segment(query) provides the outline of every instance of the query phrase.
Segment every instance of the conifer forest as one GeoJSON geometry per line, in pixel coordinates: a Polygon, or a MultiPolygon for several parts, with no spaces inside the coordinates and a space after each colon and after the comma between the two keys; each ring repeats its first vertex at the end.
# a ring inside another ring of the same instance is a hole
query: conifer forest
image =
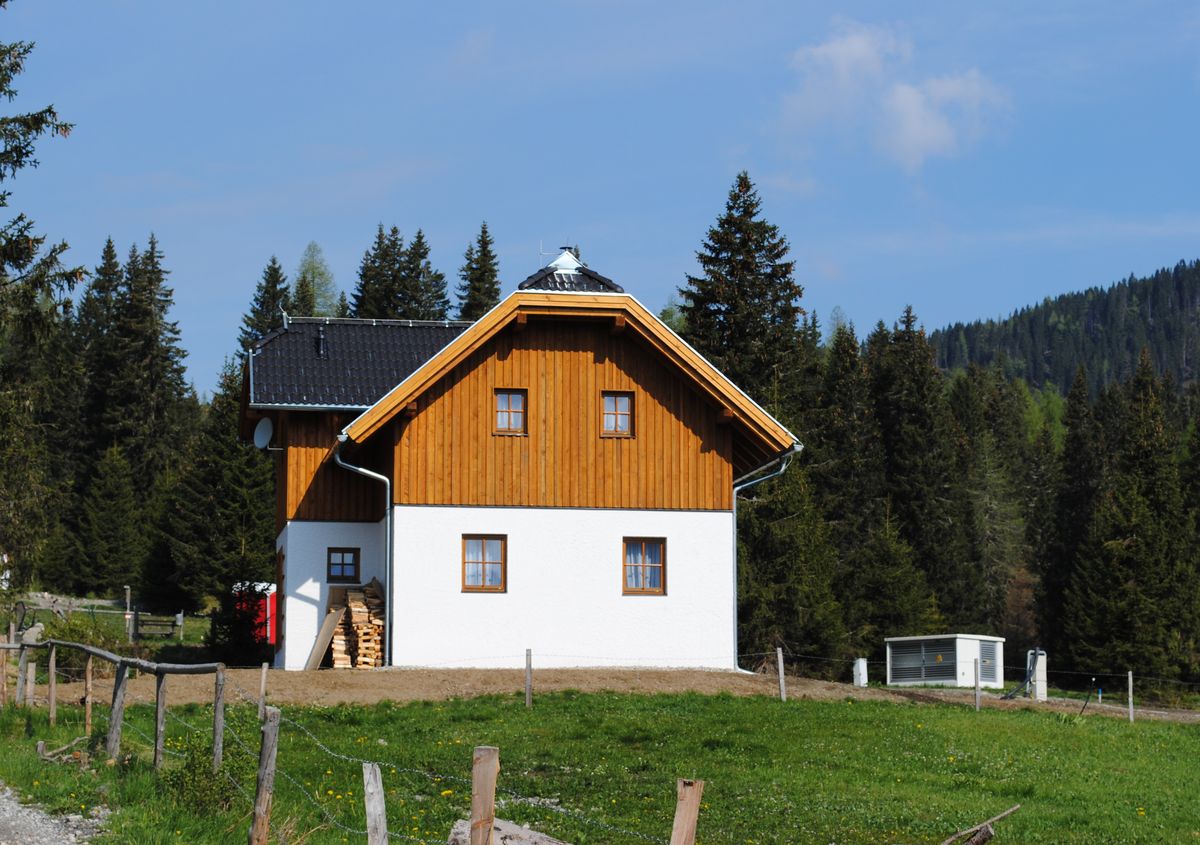
{"type": "MultiPolygon", "coordinates": [[[[822,322],[803,306],[805,267],[793,264],[786,235],[769,222],[750,175],[742,172],[725,198],[713,197],[714,224],[698,236],[694,276],[681,267],[677,298],[661,315],[668,324],[798,436],[805,449],[788,471],[738,502],[740,651],[754,652],[783,647],[814,674],[835,672],[829,658],[881,657],[885,636],[961,631],[1006,636],[1010,655],[1040,644],[1058,668],[1117,673],[1136,663],[1150,676],[1200,681],[1200,543],[1200,432],[1196,391],[1200,338],[1200,261],[1184,262],[1149,276],[1047,300],[1002,320],[965,322],[927,334],[913,307],[870,326],[822,322]]],[[[216,643],[243,637],[233,598],[235,584],[274,580],[274,484],[271,458],[239,439],[242,362],[251,345],[289,315],[474,321],[501,299],[501,272],[487,222],[465,249],[454,286],[431,264],[428,237],[387,224],[363,233],[364,250],[353,291],[338,291],[318,244],[310,244],[296,268],[286,268],[264,243],[262,276],[245,280],[245,313],[212,396],[199,397],[185,377],[185,349],[174,317],[170,249],[150,232],[138,244],[71,244],[70,257],[94,256],[77,267],[66,262],[67,248],[9,204],[8,183],[34,162],[35,144],[69,142],[71,125],[50,108],[4,117],[0,186],[0,540],[11,587],[115,598],[128,583],[148,609],[213,611],[216,643]]],[[[9,99],[31,45],[0,44],[0,94],[9,99]]]]}

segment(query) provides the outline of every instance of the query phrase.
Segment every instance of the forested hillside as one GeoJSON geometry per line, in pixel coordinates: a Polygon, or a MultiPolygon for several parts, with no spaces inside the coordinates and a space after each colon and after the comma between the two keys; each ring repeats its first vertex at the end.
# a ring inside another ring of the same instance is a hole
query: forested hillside
{"type": "Polygon", "coordinates": [[[1130,277],[1107,288],[1095,287],[1082,292],[1065,294],[1019,310],[1004,320],[982,320],[955,324],[931,334],[939,366],[951,371],[973,363],[988,367],[1001,360],[1005,371],[1037,386],[1050,382],[1065,396],[1079,367],[1085,367],[1091,390],[1128,378],[1134,373],[1142,348],[1148,349],[1155,368],[1182,387],[1195,383],[1200,370],[1200,260],[1189,263],[1181,261],[1172,269],[1163,269],[1146,278],[1130,277]]]}

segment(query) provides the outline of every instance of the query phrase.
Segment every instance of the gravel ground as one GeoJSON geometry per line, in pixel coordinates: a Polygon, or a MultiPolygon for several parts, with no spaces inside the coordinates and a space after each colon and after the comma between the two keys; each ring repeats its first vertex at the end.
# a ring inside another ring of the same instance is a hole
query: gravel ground
{"type": "Polygon", "coordinates": [[[36,806],[21,804],[14,793],[6,787],[0,786],[0,845],[64,845],[88,842],[100,829],[103,819],[96,817],[84,817],[77,814],[66,816],[50,815],[36,806]]]}

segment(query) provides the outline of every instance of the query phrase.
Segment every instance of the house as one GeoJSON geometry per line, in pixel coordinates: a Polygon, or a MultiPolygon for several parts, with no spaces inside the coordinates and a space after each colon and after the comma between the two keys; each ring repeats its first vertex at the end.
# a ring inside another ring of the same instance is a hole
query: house
{"type": "Polygon", "coordinates": [[[530,647],[539,666],[653,666],[735,668],[737,655],[735,489],[780,473],[800,447],[795,437],[620,286],[583,265],[569,249],[475,323],[294,318],[256,344],[247,360],[242,428],[274,453],[277,471],[277,667],[302,668],[311,653],[336,586],[380,580],[386,600],[385,666],[521,666],[530,647]]]}

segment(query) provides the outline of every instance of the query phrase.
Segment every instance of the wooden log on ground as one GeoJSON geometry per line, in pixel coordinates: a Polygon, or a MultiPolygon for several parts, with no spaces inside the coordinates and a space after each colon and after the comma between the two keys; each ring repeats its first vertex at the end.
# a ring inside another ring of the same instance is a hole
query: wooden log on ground
{"type": "MultiPolygon", "coordinates": [[[[990,829],[992,824],[1005,818],[1020,809],[1021,805],[1017,804],[1001,813],[973,827],[960,831],[943,841],[940,845],[952,845],[963,837],[977,835],[986,828],[990,829]]],[[[987,839],[977,840],[973,838],[963,845],[981,845],[992,837],[990,835],[987,839]]]]}

